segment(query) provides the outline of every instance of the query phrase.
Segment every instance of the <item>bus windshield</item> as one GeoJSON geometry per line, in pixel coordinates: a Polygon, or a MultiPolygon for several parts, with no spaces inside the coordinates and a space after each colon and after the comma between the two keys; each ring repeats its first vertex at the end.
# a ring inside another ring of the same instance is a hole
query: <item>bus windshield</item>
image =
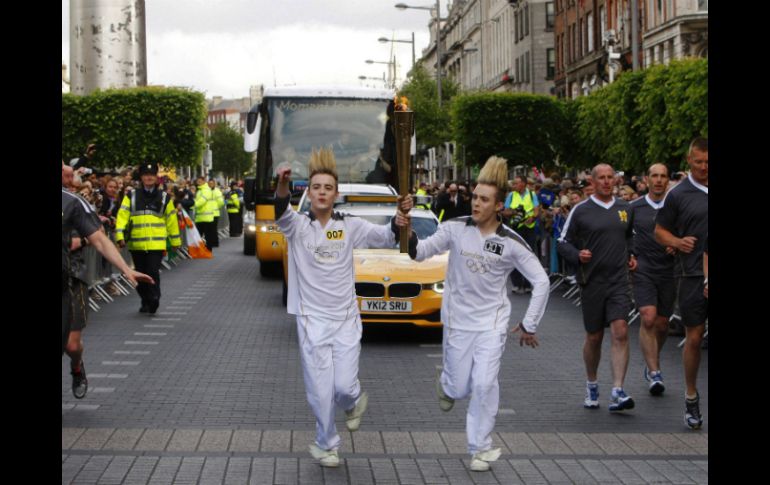
{"type": "Polygon", "coordinates": [[[339,183],[386,183],[388,168],[377,162],[383,146],[387,120],[386,110],[389,100],[304,97],[266,98],[269,129],[269,160],[273,160],[270,170],[274,176],[280,166],[289,165],[292,169],[292,180],[308,180],[307,166],[311,149],[325,147],[333,149],[337,164],[339,183]]]}

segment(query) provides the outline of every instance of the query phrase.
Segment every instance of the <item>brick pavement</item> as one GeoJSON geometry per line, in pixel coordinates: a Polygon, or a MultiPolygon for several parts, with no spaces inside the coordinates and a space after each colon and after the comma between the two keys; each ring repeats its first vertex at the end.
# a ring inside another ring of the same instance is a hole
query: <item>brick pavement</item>
{"type": "MultiPolygon", "coordinates": [[[[280,304],[280,281],[260,279],[257,261],[240,253],[240,239],[224,239],[213,260],[186,261],[163,275],[163,300],[155,317],[138,314],[138,296],[120,297],[94,315],[84,334],[90,389],[85,400],[74,400],[69,389],[68,359],[62,359],[62,483],[603,483],[707,483],[708,466],[708,368],[706,351],[699,378],[706,425],[701,432],[688,432],[682,424],[683,379],[676,337],[665,346],[661,359],[668,388],[663,398],[650,398],[642,381],[637,323],[631,331],[631,362],[626,387],[638,403],[636,409],[624,416],[610,415],[605,408],[610,382],[608,341],[600,371],[602,410],[588,411],[581,407],[583,388],[581,312],[554,292],[540,330],[541,346],[537,351],[508,342],[501,374],[501,409],[493,442],[504,451],[490,474],[470,473],[465,452],[464,421],[467,400],[445,415],[437,410],[432,383],[441,360],[440,332],[377,327],[365,330],[359,377],[370,394],[370,407],[358,434],[342,433],[342,467],[337,470],[321,470],[305,452],[315,427],[304,394],[293,320],[280,304]]],[[[514,296],[514,304],[519,307],[523,297],[514,296]]]]}

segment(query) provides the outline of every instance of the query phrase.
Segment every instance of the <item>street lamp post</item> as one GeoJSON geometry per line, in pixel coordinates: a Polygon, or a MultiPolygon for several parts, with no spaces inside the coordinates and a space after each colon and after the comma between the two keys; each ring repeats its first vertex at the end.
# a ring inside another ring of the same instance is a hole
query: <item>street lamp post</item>
{"type": "Polygon", "coordinates": [[[388,73],[390,77],[392,75],[392,83],[391,81],[392,86],[391,87],[395,88],[395,56],[393,61],[376,61],[369,59],[365,61],[368,64],[384,64],[388,65],[388,73]],[[392,68],[392,74],[391,72],[391,66],[392,68]]]}
{"type": "Polygon", "coordinates": [[[414,67],[416,60],[415,51],[414,32],[412,32],[412,40],[407,40],[389,39],[385,37],[381,37],[377,40],[381,43],[393,42],[404,43],[410,43],[412,46],[412,67],[414,67]]]}
{"type": "MultiPolygon", "coordinates": [[[[441,18],[440,13],[440,0],[436,0],[436,4],[435,8],[436,12],[436,43],[437,65],[436,73],[437,81],[438,107],[442,108],[442,94],[441,71],[441,62],[442,58],[441,51],[440,32],[441,34],[440,25],[441,18]]],[[[410,6],[403,3],[395,4],[396,8],[401,10],[410,9],[408,8],[432,11],[434,7],[410,6]]]]}

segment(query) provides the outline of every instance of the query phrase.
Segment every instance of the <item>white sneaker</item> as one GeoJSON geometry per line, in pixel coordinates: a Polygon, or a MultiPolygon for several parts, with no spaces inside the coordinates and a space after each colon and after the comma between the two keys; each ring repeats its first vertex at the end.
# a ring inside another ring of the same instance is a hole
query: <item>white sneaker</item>
{"type": "Polygon", "coordinates": [[[445,412],[449,411],[454,407],[455,400],[445,394],[440,380],[441,374],[439,370],[436,382],[436,390],[439,402],[440,409],[445,412]]]}
{"type": "Polygon", "coordinates": [[[314,443],[309,445],[309,450],[313,458],[317,459],[322,467],[329,467],[331,468],[338,467],[340,463],[337,450],[324,450],[314,443]]]}
{"type": "Polygon", "coordinates": [[[501,455],[501,448],[496,448],[473,454],[470,467],[472,471],[479,471],[477,472],[489,471],[490,467],[490,462],[496,461],[501,455]]]}
{"type": "Polygon", "coordinates": [[[353,432],[359,430],[361,418],[365,411],[368,405],[368,395],[366,392],[362,392],[356,404],[353,409],[349,411],[345,410],[346,418],[346,426],[349,431],[353,432]]]}

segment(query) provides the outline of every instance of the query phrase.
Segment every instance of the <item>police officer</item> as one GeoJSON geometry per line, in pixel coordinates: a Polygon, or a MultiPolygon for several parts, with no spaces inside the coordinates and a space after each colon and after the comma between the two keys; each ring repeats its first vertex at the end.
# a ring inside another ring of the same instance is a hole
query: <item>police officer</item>
{"type": "Polygon", "coordinates": [[[216,231],[216,227],[213,222],[214,220],[214,215],[210,210],[210,201],[213,200],[213,194],[206,182],[204,176],[199,176],[196,181],[197,188],[195,194],[195,223],[201,235],[205,240],[207,249],[212,250],[212,243],[215,237],[211,233],[216,231]]]}
{"type": "MultiPolygon", "coordinates": [[[[427,186],[428,185],[424,182],[420,182],[419,187],[414,195],[419,196],[426,196],[428,195],[426,190],[427,186]]],[[[431,208],[431,203],[428,203],[424,204],[420,204],[414,206],[417,208],[422,208],[428,210],[432,209],[431,208]]]]}
{"type": "Polygon", "coordinates": [[[237,184],[234,180],[230,185],[230,191],[228,194],[226,203],[229,220],[230,233],[230,237],[239,237],[242,232],[242,217],[240,196],[237,190],[237,184]]]}
{"type": "Polygon", "coordinates": [[[212,242],[211,247],[219,247],[219,238],[218,229],[220,213],[221,210],[225,205],[224,197],[221,191],[217,185],[215,179],[209,179],[208,185],[212,193],[213,198],[209,202],[209,210],[213,216],[213,225],[214,229],[211,229],[212,242]]]}
{"type": "MultiPolygon", "coordinates": [[[[535,227],[536,221],[539,215],[539,201],[537,196],[527,188],[527,179],[523,176],[515,176],[513,182],[513,190],[506,199],[502,214],[504,218],[510,218],[510,227],[524,239],[530,247],[538,254],[537,247],[537,239],[535,227]]],[[[514,270],[511,276],[514,292],[520,294],[531,290],[531,285],[521,274],[518,270],[514,270]]]]}
{"type": "Polygon", "coordinates": [[[157,311],[161,294],[160,289],[160,266],[167,246],[166,240],[169,239],[172,247],[177,249],[181,244],[178,223],[173,198],[158,188],[157,181],[158,164],[154,162],[145,162],[138,168],[142,186],[123,199],[116,222],[116,242],[123,248],[126,244],[126,238],[136,269],[149,275],[156,281],[157,285],[138,284],[137,290],[141,298],[140,312],[153,314],[157,311]],[[126,227],[130,224],[129,234],[126,234],[126,227]]]}

